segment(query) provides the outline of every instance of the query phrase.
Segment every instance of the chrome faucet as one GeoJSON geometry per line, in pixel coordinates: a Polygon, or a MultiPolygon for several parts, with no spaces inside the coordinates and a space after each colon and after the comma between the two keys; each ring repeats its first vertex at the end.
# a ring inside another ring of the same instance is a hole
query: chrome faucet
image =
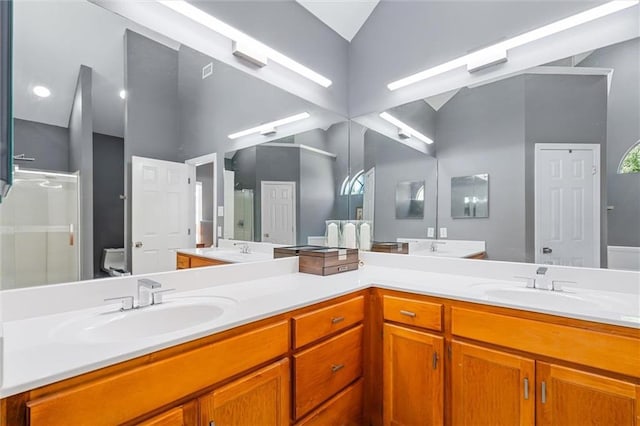
{"type": "Polygon", "coordinates": [[[249,244],[245,242],[243,243],[234,243],[234,246],[240,246],[241,253],[245,254],[249,254],[250,253],[249,244]]]}
{"type": "Polygon", "coordinates": [[[153,301],[152,298],[152,290],[157,289],[161,287],[161,283],[147,278],[138,279],[137,285],[138,297],[138,308],[140,308],[151,305],[153,301]]]}
{"type": "Polygon", "coordinates": [[[548,280],[546,276],[546,272],[548,271],[548,267],[538,267],[536,271],[536,277],[534,280],[534,288],[546,290],[550,290],[553,289],[549,287],[548,280]]]}
{"type": "Polygon", "coordinates": [[[438,245],[442,245],[446,243],[438,241],[437,241],[432,241],[430,245],[430,251],[433,252],[437,252],[437,249],[438,245]]]}

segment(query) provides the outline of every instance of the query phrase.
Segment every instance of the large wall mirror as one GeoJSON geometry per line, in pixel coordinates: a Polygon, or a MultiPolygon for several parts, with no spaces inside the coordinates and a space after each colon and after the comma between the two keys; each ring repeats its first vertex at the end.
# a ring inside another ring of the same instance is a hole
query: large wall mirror
{"type": "MultiPolygon", "coordinates": [[[[417,161],[416,150],[422,149],[437,169],[437,227],[450,240],[483,241],[488,259],[595,267],[632,268],[640,254],[640,174],[625,166],[640,136],[638,121],[640,114],[640,39],[636,38],[540,66],[499,80],[459,89],[390,109],[386,112],[435,142],[428,145],[413,136],[409,140],[415,149],[412,158],[417,161]],[[486,195],[475,195],[489,200],[490,210],[483,207],[473,215],[470,205],[464,204],[465,195],[459,196],[463,186],[480,182],[479,176],[487,176],[486,195]]],[[[365,133],[377,133],[395,153],[406,149],[403,129],[382,118],[378,112],[353,119],[368,128],[365,133]]],[[[427,228],[407,229],[393,228],[377,216],[374,222],[374,239],[426,238],[427,228]]],[[[376,199],[394,200],[394,184],[380,194],[376,179],[376,199]]],[[[403,169],[387,180],[395,182],[406,179],[403,169]]],[[[366,157],[367,143],[362,153],[366,157]]]]}
{"type": "MultiPolygon", "coordinates": [[[[324,235],[324,219],[341,218],[331,203],[338,178],[348,174],[348,124],[345,119],[233,67],[86,1],[76,2],[14,2],[14,26],[15,184],[0,206],[0,279],[2,290],[100,277],[122,270],[136,274],[175,269],[175,249],[215,245],[218,237],[260,240],[260,199],[263,184],[283,182],[295,183],[296,234],[292,242],[304,241],[309,235],[324,235]],[[243,131],[282,119],[287,121],[260,133],[243,131]],[[284,169],[283,164],[299,170],[295,176],[279,176],[271,172],[284,169]],[[237,220],[229,220],[233,211],[248,211],[237,220]],[[252,173],[266,176],[250,183],[246,175],[252,173]],[[164,243],[153,236],[166,229],[164,243]],[[105,256],[116,269],[105,271],[105,256]],[[250,152],[261,161],[250,166],[250,152]],[[229,185],[227,173],[236,173],[229,185]]],[[[281,220],[277,211],[271,221],[281,220]]]]}

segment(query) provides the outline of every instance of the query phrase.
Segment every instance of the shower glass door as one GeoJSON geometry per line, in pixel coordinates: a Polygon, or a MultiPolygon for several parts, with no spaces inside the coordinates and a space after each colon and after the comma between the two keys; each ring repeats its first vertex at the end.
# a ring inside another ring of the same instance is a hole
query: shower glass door
{"type": "Polygon", "coordinates": [[[16,167],[14,173],[14,184],[9,194],[0,205],[0,289],[7,289],[79,280],[79,202],[78,173],[69,174],[36,170],[20,169],[16,167]]]}

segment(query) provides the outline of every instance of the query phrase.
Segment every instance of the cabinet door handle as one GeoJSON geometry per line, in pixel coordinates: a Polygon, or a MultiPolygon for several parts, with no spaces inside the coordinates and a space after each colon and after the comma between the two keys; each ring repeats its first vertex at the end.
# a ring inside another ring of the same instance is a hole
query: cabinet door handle
{"type": "Polygon", "coordinates": [[[332,324],[336,324],[341,322],[345,320],[345,317],[341,316],[337,317],[333,317],[331,320],[332,324]]]}
{"type": "Polygon", "coordinates": [[[434,371],[436,368],[437,370],[438,356],[437,352],[434,352],[432,356],[432,361],[434,371]]]}
{"type": "Polygon", "coordinates": [[[541,403],[545,404],[546,402],[546,382],[542,381],[541,384],[541,403]]]}
{"type": "Polygon", "coordinates": [[[343,368],[344,368],[344,364],[333,364],[331,367],[332,372],[335,373],[343,368]]]}
{"type": "Polygon", "coordinates": [[[216,425],[215,421],[210,421],[209,424],[209,426],[216,426],[216,425]]]}
{"type": "Polygon", "coordinates": [[[529,382],[528,378],[524,378],[524,399],[527,400],[529,399],[529,382]]]}
{"type": "Polygon", "coordinates": [[[405,310],[400,310],[400,314],[411,317],[416,317],[416,313],[414,312],[409,311],[405,310]]]}

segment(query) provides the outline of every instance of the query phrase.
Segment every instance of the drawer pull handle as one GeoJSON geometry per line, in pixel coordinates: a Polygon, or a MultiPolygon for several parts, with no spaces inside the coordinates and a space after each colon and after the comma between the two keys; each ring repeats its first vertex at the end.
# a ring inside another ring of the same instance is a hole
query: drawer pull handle
{"type": "Polygon", "coordinates": [[[529,399],[529,382],[528,378],[524,378],[524,399],[527,400],[529,399]]]}
{"type": "Polygon", "coordinates": [[[438,360],[438,356],[437,352],[434,352],[432,358],[433,370],[437,369],[438,360]]]}
{"type": "Polygon", "coordinates": [[[344,368],[344,364],[333,364],[331,367],[332,372],[335,373],[344,368]]]}
{"type": "Polygon", "coordinates": [[[342,265],[344,266],[340,266],[337,268],[338,272],[343,272],[349,270],[349,266],[347,265],[342,265]]]}
{"type": "Polygon", "coordinates": [[[414,312],[409,311],[405,310],[400,310],[400,314],[411,317],[416,317],[416,313],[414,312]]]}
{"type": "Polygon", "coordinates": [[[546,382],[542,381],[541,386],[541,403],[544,404],[546,403],[547,397],[546,386],[546,382]]]}
{"type": "Polygon", "coordinates": [[[345,320],[345,317],[341,316],[337,317],[333,317],[331,320],[332,323],[335,324],[339,323],[345,320]]]}

